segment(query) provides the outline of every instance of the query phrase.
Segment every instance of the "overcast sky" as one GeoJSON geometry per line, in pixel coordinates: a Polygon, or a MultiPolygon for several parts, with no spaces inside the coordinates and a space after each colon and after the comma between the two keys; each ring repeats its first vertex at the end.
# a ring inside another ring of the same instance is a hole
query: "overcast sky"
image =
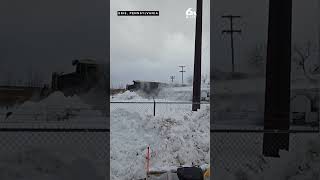
{"type": "MultiPolygon", "coordinates": [[[[213,24],[211,31],[211,35],[213,38],[213,43],[210,45],[213,46],[214,52],[211,56],[211,62],[214,67],[221,70],[231,72],[231,63],[230,36],[221,34],[222,29],[229,29],[229,21],[226,19],[222,19],[221,16],[226,14],[239,15],[243,18],[234,20],[234,28],[243,30],[241,35],[235,34],[234,38],[235,54],[235,67],[236,71],[244,72],[251,71],[248,68],[248,53],[259,43],[267,43],[268,7],[268,0],[243,0],[239,1],[235,0],[214,0],[213,2],[214,8],[213,15],[214,17],[210,20],[213,24]]],[[[319,9],[318,0],[311,0],[305,1],[297,0],[293,0],[292,40],[293,44],[303,43],[310,40],[317,44],[319,41],[319,14],[318,16],[319,9]]],[[[315,55],[311,58],[319,58],[319,56],[315,55]]]]}
{"type": "MultiPolygon", "coordinates": [[[[124,86],[134,80],[143,80],[169,82],[171,74],[176,77],[175,82],[181,83],[181,74],[178,66],[182,65],[186,66],[185,80],[192,75],[193,70],[195,31],[195,19],[187,19],[185,13],[188,8],[196,9],[196,0],[111,0],[111,36],[110,51],[111,59],[110,63],[111,69],[111,80],[112,86],[116,87],[120,85],[124,86]],[[117,16],[118,10],[156,10],[160,11],[160,16],[156,17],[129,17],[117,16]]],[[[202,60],[203,74],[209,74],[209,63],[210,59],[209,54],[209,33],[210,29],[209,20],[210,13],[209,8],[209,0],[204,0],[203,21],[203,53],[202,60]]]]}
{"type": "Polygon", "coordinates": [[[51,80],[51,73],[54,71],[72,72],[74,69],[71,64],[72,60],[78,58],[92,57],[102,62],[107,60],[107,44],[108,26],[107,22],[108,12],[107,0],[30,0],[26,1],[22,0],[0,0],[0,81],[10,78],[14,80],[22,80],[28,78],[30,72],[37,73],[49,83],[51,80]]]}

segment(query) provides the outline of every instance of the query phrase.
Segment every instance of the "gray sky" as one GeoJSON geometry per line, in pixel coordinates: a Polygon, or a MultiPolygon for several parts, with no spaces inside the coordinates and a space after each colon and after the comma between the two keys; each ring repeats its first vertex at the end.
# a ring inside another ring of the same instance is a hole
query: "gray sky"
{"type": "Polygon", "coordinates": [[[106,61],[107,53],[107,36],[108,32],[107,15],[108,10],[107,1],[103,0],[40,0],[30,0],[26,1],[20,0],[0,0],[0,81],[8,79],[10,77],[15,80],[22,80],[26,78],[30,72],[38,73],[44,79],[50,82],[51,74],[52,71],[59,71],[70,72],[74,71],[74,67],[72,67],[71,62],[74,58],[90,57],[98,59],[100,61],[106,61]]]}
{"type": "MultiPolygon", "coordinates": [[[[178,66],[185,65],[186,67],[185,79],[193,74],[195,19],[186,19],[185,11],[189,8],[195,10],[196,4],[196,0],[127,0],[111,0],[111,34],[110,51],[111,59],[110,63],[111,71],[111,80],[112,86],[116,87],[120,85],[124,86],[134,80],[144,80],[169,82],[171,74],[176,77],[175,82],[181,83],[181,73],[177,72],[180,70],[178,66]],[[160,11],[160,16],[156,17],[118,17],[116,12],[119,10],[156,10],[160,11]]],[[[203,23],[203,55],[202,60],[203,74],[209,74],[209,49],[209,18],[210,14],[209,9],[209,0],[204,0],[203,23]]]]}

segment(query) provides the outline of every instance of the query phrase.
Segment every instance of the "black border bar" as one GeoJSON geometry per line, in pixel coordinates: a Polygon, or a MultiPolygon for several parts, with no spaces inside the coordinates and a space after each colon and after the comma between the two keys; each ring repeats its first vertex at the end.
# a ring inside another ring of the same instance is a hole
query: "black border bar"
{"type": "Polygon", "coordinates": [[[222,129],[212,129],[211,128],[210,133],[320,133],[320,130],[249,130],[233,129],[228,129],[230,130],[222,129]]]}
{"type": "Polygon", "coordinates": [[[110,129],[105,129],[81,128],[0,128],[0,133],[3,132],[110,132],[110,129]]]}

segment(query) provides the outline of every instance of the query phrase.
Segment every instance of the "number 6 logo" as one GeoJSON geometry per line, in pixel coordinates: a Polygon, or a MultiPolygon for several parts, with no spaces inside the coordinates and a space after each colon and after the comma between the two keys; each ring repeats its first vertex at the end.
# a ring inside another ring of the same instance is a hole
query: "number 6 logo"
{"type": "Polygon", "coordinates": [[[196,12],[191,9],[193,8],[188,8],[186,11],[186,16],[188,19],[191,15],[191,17],[195,17],[196,16],[196,12]]]}

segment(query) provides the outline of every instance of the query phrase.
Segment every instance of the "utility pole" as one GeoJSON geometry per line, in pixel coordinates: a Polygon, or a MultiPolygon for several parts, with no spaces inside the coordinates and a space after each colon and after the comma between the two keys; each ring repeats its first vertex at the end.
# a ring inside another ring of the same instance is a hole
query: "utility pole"
{"type": "Polygon", "coordinates": [[[183,68],[187,66],[178,66],[181,67],[182,70],[178,72],[181,72],[182,74],[182,86],[183,84],[183,73],[187,71],[183,71],[185,70],[183,68]]]}
{"type": "Polygon", "coordinates": [[[235,71],[234,64],[234,45],[233,34],[236,33],[240,33],[243,31],[239,30],[234,30],[233,25],[233,19],[240,18],[241,18],[241,16],[227,15],[226,16],[222,16],[222,18],[228,18],[230,21],[230,29],[228,30],[224,30],[223,29],[222,34],[225,33],[230,34],[231,39],[231,43],[232,57],[232,73],[236,72],[235,71]]]}
{"type": "Polygon", "coordinates": [[[175,78],[175,76],[170,76],[170,77],[172,84],[175,78]]]}
{"type": "Polygon", "coordinates": [[[268,36],[268,46],[267,53],[266,74],[265,99],[264,124],[264,130],[281,130],[285,133],[264,133],[263,140],[263,155],[271,157],[279,157],[279,150],[289,150],[289,132],[285,132],[290,129],[290,88],[291,80],[290,82],[291,68],[291,47],[292,41],[291,37],[292,31],[292,0],[269,0],[269,13],[268,36]]]}
{"type": "Polygon", "coordinates": [[[193,84],[193,92],[192,107],[192,111],[196,111],[201,108],[200,107],[201,93],[201,70],[202,42],[202,16],[203,0],[197,0],[197,4],[196,21],[195,41],[194,63],[194,67],[193,84]]]}

